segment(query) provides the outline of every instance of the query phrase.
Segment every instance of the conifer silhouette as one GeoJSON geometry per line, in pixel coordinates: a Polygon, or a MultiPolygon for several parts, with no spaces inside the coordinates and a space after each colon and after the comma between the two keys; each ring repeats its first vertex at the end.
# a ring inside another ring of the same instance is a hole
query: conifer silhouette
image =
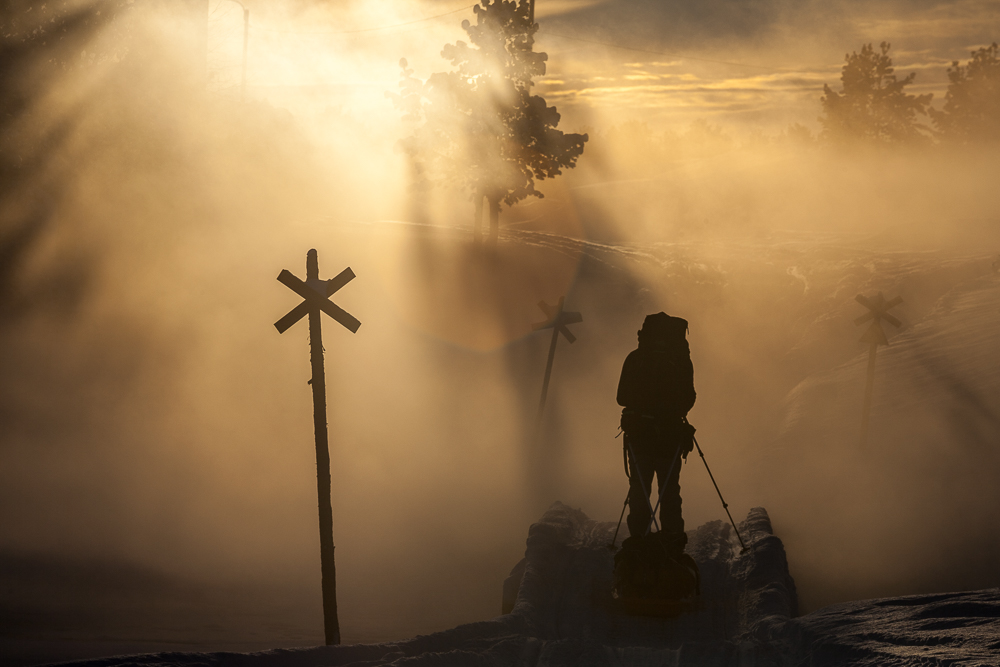
{"type": "Polygon", "coordinates": [[[824,115],[819,119],[823,127],[823,137],[831,141],[891,145],[909,143],[927,138],[928,128],[917,121],[918,115],[925,115],[933,95],[910,95],[904,89],[914,81],[916,74],[912,73],[902,79],[897,79],[889,52],[891,44],[882,41],[879,53],[869,44],[863,46],[860,53],[854,52],[845,57],[846,62],[842,70],[842,90],[839,94],[825,84],[822,100],[824,115]]]}
{"type": "Polygon", "coordinates": [[[425,82],[415,78],[405,59],[401,60],[402,76],[399,93],[388,93],[405,121],[413,124],[414,132],[399,144],[413,163],[413,172],[429,180],[459,182],[470,194],[475,209],[474,228],[476,239],[481,239],[484,201],[490,215],[489,244],[497,244],[500,205],[510,206],[530,196],[544,197],[535,187],[535,180],[556,177],[565,168],[573,168],[589,137],[585,134],[567,134],[557,129],[561,115],[540,96],[530,94],[534,77],[544,75],[547,55],[533,51],[536,23],[531,22],[529,1],[484,0],[474,8],[478,22],[463,21],[462,26],[470,40],[445,45],[440,55],[452,63],[452,71],[432,74],[425,82]]]}
{"type": "Polygon", "coordinates": [[[963,144],[995,143],[1000,141],[1000,56],[1000,47],[994,42],[988,47],[981,48],[971,53],[971,59],[964,67],[956,60],[948,70],[949,84],[942,111],[931,109],[930,114],[937,129],[945,141],[963,144]]]}

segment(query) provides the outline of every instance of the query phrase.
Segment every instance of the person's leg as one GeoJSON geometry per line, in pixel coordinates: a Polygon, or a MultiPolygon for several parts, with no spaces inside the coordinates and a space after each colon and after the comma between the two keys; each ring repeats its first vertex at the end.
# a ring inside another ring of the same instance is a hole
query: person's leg
{"type": "Polygon", "coordinates": [[[649,494],[653,478],[654,468],[649,449],[648,444],[635,438],[629,438],[626,434],[626,445],[629,451],[630,470],[629,509],[627,524],[631,537],[644,537],[650,519],[649,494]]]}
{"type": "Polygon", "coordinates": [[[661,449],[655,463],[658,491],[661,496],[659,515],[662,536],[668,544],[676,544],[682,551],[686,540],[681,509],[681,500],[679,484],[679,475],[682,462],[678,454],[678,448],[673,442],[661,449]]]}

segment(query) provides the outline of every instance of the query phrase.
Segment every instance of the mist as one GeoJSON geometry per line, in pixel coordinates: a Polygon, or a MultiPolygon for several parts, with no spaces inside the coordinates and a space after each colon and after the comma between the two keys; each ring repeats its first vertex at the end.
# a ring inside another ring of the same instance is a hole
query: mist
{"type": "MultiPolygon", "coordinates": [[[[613,522],[626,492],[614,396],[621,367],[645,315],[662,310],[688,320],[698,401],[689,417],[736,518],[764,505],[787,548],[805,612],[839,600],[997,585],[998,379],[988,326],[996,325],[997,152],[930,145],[894,150],[846,150],[818,141],[821,84],[837,85],[844,54],[890,26],[900,73],[921,66],[917,90],[944,91],[946,64],[1000,34],[994,19],[960,30],[962,12],[915,2],[833,25],[804,52],[801,31],[824,20],[826,9],[774,7],[727,30],[716,13],[667,17],[698,29],[637,36],[630,44],[656,53],[682,47],[703,60],[618,50],[539,34],[549,65],[536,90],[563,112],[562,129],[591,135],[578,167],[538,185],[546,196],[503,209],[501,242],[493,254],[473,244],[469,195],[455,188],[420,189],[397,143],[409,130],[384,94],[396,90],[401,56],[423,77],[446,68],[440,46],[463,38],[459,8],[439,3],[246,4],[252,10],[247,87],[240,87],[242,15],[237,4],[210,1],[206,34],[192,27],[204,2],[182,11],[157,3],[79,3],[31,12],[30,2],[4,9],[5,85],[0,293],[0,415],[0,550],[27,562],[122,564],[189,583],[254,592],[249,605],[298,609],[305,627],[295,641],[322,641],[314,453],[306,323],[279,336],[271,325],[300,300],[274,279],[282,268],[304,277],[305,252],[316,247],[323,279],[350,266],[357,276],[333,300],[363,322],[357,335],[324,320],[339,602],[345,642],[403,638],[498,615],[503,578],[522,555],[528,526],[556,499],[613,522]],[[879,355],[871,445],[862,451],[858,436],[867,347],[858,341],[856,294],[902,295],[902,327],[879,355]],[[583,316],[573,344],[559,340],[541,438],[533,432],[548,343],[537,302],[562,298],[583,316]],[[748,73],[732,63],[777,64],[787,72],[748,73]],[[885,23],[894,10],[915,22],[885,23]]],[[[635,21],[666,21],[652,7],[607,20],[620,3],[579,2],[538,9],[540,24],[606,43],[620,42],[635,21]]],[[[692,456],[680,474],[688,529],[724,514],[700,461],[692,456]]]]}

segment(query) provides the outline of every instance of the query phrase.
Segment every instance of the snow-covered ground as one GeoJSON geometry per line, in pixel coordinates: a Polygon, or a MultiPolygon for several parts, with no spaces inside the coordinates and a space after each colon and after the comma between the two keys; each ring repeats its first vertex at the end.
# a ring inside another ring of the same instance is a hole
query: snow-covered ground
{"type": "MultiPolygon", "coordinates": [[[[530,421],[537,406],[538,370],[546,349],[525,336],[538,299],[567,295],[567,308],[585,313],[575,345],[561,345],[548,407],[552,439],[561,441],[553,485],[566,502],[602,519],[617,516],[625,483],[613,430],[618,412],[612,397],[618,371],[644,313],[662,309],[689,319],[699,401],[691,415],[712,467],[755,549],[741,557],[720,514],[717,497],[701,471],[686,466],[681,480],[688,526],[695,526],[689,547],[706,576],[704,604],[697,612],[673,622],[622,618],[606,608],[613,524],[592,521],[576,510],[557,508],[531,529],[520,599],[512,614],[406,640],[360,645],[251,653],[190,653],[107,659],[79,664],[246,665],[443,664],[863,664],[1000,664],[1000,595],[996,565],[1000,551],[1000,491],[995,482],[1000,471],[1000,371],[996,362],[1000,285],[992,248],[972,253],[891,248],[871,238],[776,232],[757,239],[634,244],[600,243],[535,232],[510,232],[502,242],[498,265],[480,273],[431,242],[419,247],[436,269],[416,284],[412,272],[377,276],[363,284],[384,286],[372,303],[392,302],[396,334],[409,343],[444,340],[435,350],[436,371],[467,391],[450,393],[446,419],[469,425],[454,438],[464,446],[489,415],[502,412],[493,399],[478,407],[470,380],[497,371],[486,363],[500,359],[530,421]],[[900,329],[888,328],[891,345],[878,351],[870,446],[861,450],[857,437],[868,352],[852,320],[864,312],[853,297],[878,292],[903,298],[900,329]],[[475,306],[489,282],[513,287],[481,311],[513,310],[483,329],[507,336],[483,346],[475,306]],[[407,311],[406,281],[434,297],[407,311]]],[[[440,510],[394,505],[390,514],[366,518],[365,530],[389,517],[425,533],[444,532],[435,521],[450,511],[465,540],[472,525],[493,536],[506,525],[516,469],[462,449],[461,483],[493,483],[464,514],[449,501],[440,510]]],[[[411,243],[413,229],[374,223],[332,230],[331,240],[355,234],[411,243]]],[[[346,431],[345,441],[368,443],[368,454],[377,457],[376,445],[395,441],[432,446],[384,422],[366,440],[346,431]]],[[[472,587],[472,575],[450,573],[440,559],[425,558],[421,576],[434,577],[434,586],[472,587]]],[[[345,582],[346,607],[381,604],[356,578],[345,582]]],[[[396,551],[369,551],[372,571],[389,574],[394,553],[408,553],[406,543],[396,551]]],[[[496,543],[520,551],[527,517],[496,543]]],[[[346,544],[361,543],[360,533],[343,521],[346,544]]],[[[497,585],[487,612],[462,618],[488,618],[502,594],[497,585]]],[[[342,376],[365,376],[345,358],[342,376]]],[[[345,561],[344,571],[365,574],[359,561],[345,561]]],[[[453,231],[428,230],[427,236],[463,236],[453,231]]],[[[380,255],[391,251],[391,243],[373,243],[380,255]]],[[[481,583],[485,569],[469,567],[481,583]]],[[[437,603],[423,591],[420,604],[437,603]]]]}
{"type": "Polygon", "coordinates": [[[703,577],[702,594],[696,609],[673,620],[626,616],[611,604],[614,524],[596,522],[579,511],[557,502],[529,531],[521,581],[511,614],[400,642],[278,650],[255,653],[166,653],[113,657],[73,663],[76,667],[120,667],[144,665],[164,667],[267,667],[484,666],[527,665],[534,666],[773,665],[995,665],[1000,645],[1000,590],[891,598],[840,604],[795,619],[796,594],[781,540],[773,534],[766,510],[756,507],[739,526],[748,549],[742,552],[729,525],[716,520],[690,532],[688,549],[698,564],[703,577]]]}
{"type": "Polygon", "coordinates": [[[941,665],[993,666],[998,664],[1000,653],[1000,588],[976,591],[896,597],[845,603],[831,606],[794,620],[786,627],[789,664],[832,665],[941,665]]]}

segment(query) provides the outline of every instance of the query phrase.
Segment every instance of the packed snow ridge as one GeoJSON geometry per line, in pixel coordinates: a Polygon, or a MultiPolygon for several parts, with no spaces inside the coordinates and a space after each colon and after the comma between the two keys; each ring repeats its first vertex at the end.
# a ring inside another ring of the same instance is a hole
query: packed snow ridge
{"type": "Polygon", "coordinates": [[[835,605],[796,619],[796,594],[782,542],[773,533],[766,510],[753,508],[738,528],[747,548],[742,550],[729,524],[714,520],[690,532],[687,549],[700,567],[703,591],[694,610],[673,619],[627,616],[616,609],[612,596],[614,523],[595,522],[582,512],[557,502],[529,530],[525,558],[515,566],[504,586],[504,604],[512,611],[496,618],[405,641],[391,643],[274,650],[257,653],[168,653],[116,657],[73,663],[79,667],[159,666],[164,667],[315,667],[564,666],[649,666],[918,665],[995,665],[1000,651],[1000,589],[876,600],[835,605]]]}

